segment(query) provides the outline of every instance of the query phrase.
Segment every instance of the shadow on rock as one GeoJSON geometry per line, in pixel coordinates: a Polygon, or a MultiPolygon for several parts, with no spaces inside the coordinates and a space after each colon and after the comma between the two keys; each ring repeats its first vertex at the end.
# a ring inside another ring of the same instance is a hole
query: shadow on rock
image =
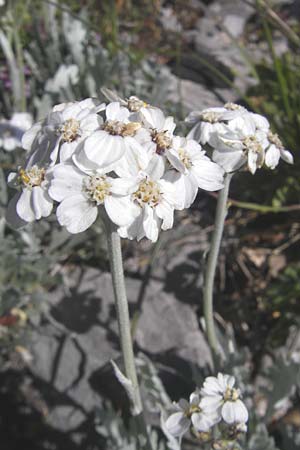
{"type": "Polygon", "coordinates": [[[94,297],[95,293],[91,291],[86,291],[82,293],[79,293],[72,291],[72,295],[64,298],[58,305],[52,308],[51,313],[56,320],[64,325],[68,329],[77,333],[85,333],[94,325],[99,323],[98,316],[100,314],[102,299],[94,297]]]}

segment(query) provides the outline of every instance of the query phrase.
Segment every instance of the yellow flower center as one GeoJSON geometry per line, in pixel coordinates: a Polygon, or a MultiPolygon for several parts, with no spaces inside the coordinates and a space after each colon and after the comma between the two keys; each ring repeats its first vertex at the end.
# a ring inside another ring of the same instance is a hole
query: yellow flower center
{"type": "Polygon", "coordinates": [[[204,111],[206,112],[202,112],[199,117],[202,122],[215,123],[219,122],[220,115],[221,114],[215,111],[204,111]]]}
{"type": "Polygon", "coordinates": [[[141,181],[139,185],[138,189],[133,195],[134,201],[135,199],[140,206],[144,206],[144,204],[148,204],[153,207],[158,205],[159,202],[161,197],[161,194],[159,186],[155,181],[145,179],[145,180],[141,181]]]}
{"type": "Polygon", "coordinates": [[[197,405],[190,405],[189,409],[186,411],[185,412],[185,416],[189,418],[191,418],[191,416],[195,413],[199,413],[201,412],[201,408],[197,405]]]}
{"type": "Polygon", "coordinates": [[[80,134],[80,124],[78,120],[72,118],[67,120],[66,120],[63,125],[59,128],[59,133],[60,133],[63,140],[64,141],[69,143],[74,141],[80,134]]]}
{"type": "Polygon", "coordinates": [[[269,130],[268,136],[268,140],[278,148],[281,149],[279,148],[283,149],[284,147],[278,135],[279,134],[273,133],[270,131],[269,130]]]}
{"type": "Polygon", "coordinates": [[[239,398],[240,394],[239,390],[233,388],[227,387],[227,388],[223,396],[224,401],[237,401],[239,398]]]}
{"type": "Polygon", "coordinates": [[[188,154],[183,148],[179,148],[178,152],[179,156],[179,157],[181,161],[187,169],[190,169],[192,165],[191,160],[188,154]]]}
{"type": "Polygon", "coordinates": [[[31,168],[27,170],[23,169],[19,169],[19,175],[18,180],[20,184],[27,188],[32,189],[33,187],[40,186],[44,180],[45,176],[45,170],[44,168],[40,168],[36,165],[31,168]]]}
{"type": "Polygon", "coordinates": [[[102,127],[102,129],[106,131],[110,134],[113,135],[117,135],[125,137],[126,136],[134,136],[139,129],[141,128],[141,124],[138,122],[132,122],[126,123],[128,124],[115,120],[107,120],[102,127]]]}
{"type": "Polygon", "coordinates": [[[237,110],[243,110],[244,108],[242,106],[232,102],[229,102],[224,105],[224,107],[228,110],[234,111],[237,110]]]}
{"type": "Polygon", "coordinates": [[[95,202],[99,205],[104,203],[104,199],[110,194],[111,183],[108,181],[106,176],[94,175],[84,180],[83,185],[83,189],[88,195],[91,200],[95,202]]]}
{"type": "Polygon", "coordinates": [[[249,151],[259,154],[263,154],[263,149],[261,143],[257,140],[256,136],[252,135],[253,136],[248,136],[243,140],[244,150],[248,152],[249,151]]]}
{"type": "Polygon", "coordinates": [[[153,130],[151,136],[152,137],[152,141],[156,144],[157,148],[156,149],[156,153],[160,155],[164,154],[165,150],[166,150],[171,147],[172,143],[172,139],[168,136],[167,131],[160,131],[153,130]]]}
{"type": "Polygon", "coordinates": [[[135,96],[131,96],[127,101],[127,105],[128,109],[132,112],[138,112],[143,107],[147,107],[148,104],[137,97],[135,96]]]}

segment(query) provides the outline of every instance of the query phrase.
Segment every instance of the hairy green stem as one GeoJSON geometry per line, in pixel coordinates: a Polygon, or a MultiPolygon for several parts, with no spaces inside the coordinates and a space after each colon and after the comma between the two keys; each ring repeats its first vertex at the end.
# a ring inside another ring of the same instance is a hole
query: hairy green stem
{"type": "Polygon", "coordinates": [[[121,244],[121,240],[115,228],[112,224],[107,224],[107,239],[111,270],[117,315],[120,337],[122,353],[124,361],[125,373],[126,377],[131,381],[134,391],[133,401],[135,411],[138,413],[142,411],[142,405],[136,370],[131,333],[131,328],[124,276],[122,259],[121,244]]]}
{"type": "Polygon", "coordinates": [[[216,210],[215,225],[205,273],[203,296],[204,318],[205,318],[206,330],[208,342],[211,349],[213,358],[216,366],[220,358],[220,351],[213,318],[213,289],[218,257],[223,233],[225,219],[227,212],[227,204],[230,182],[233,174],[226,174],[224,178],[224,187],[220,192],[218,198],[216,210]]]}
{"type": "Polygon", "coordinates": [[[114,293],[120,337],[121,347],[123,358],[126,378],[131,382],[132,390],[132,394],[130,399],[133,405],[132,410],[140,441],[140,449],[152,450],[148,435],[143,413],[143,408],[138,381],[134,357],[129,311],[125,285],[120,237],[117,232],[115,226],[106,217],[104,220],[106,230],[109,255],[114,293]]]}

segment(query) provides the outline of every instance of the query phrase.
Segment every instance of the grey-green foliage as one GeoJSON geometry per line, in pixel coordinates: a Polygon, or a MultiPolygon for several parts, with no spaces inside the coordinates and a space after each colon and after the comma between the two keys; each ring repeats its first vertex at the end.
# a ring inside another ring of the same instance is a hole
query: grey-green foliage
{"type": "Polygon", "coordinates": [[[300,447],[300,431],[298,426],[294,426],[290,424],[282,424],[284,425],[280,427],[281,437],[282,435],[281,444],[281,448],[284,450],[298,450],[300,447]]]}
{"type": "Polygon", "coordinates": [[[247,446],[247,450],[280,450],[276,447],[274,439],[270,436],[267,430],[265,425],[261,423],[256,426],[255,430],[250,439],[247,446]]]}
{"type": "Polygon", "coordinates": [[[268,407],[266,416],[268,420],[275,411],[276,404],[280,401],[288,398],[295,392],[296,388],[300,381],[300,365],[292,361],[287,361],[287,359],[280,355],[276,360],[275,364],[267,370],[266,375],[270,382],[271,386],[266,393],[268,400],[268,407]]]}
{"type": "MultiPolygon", "coordinates": [[[[38,33],[25,52],[25,59],[32,72],[31,83],[31,105],[35,106],[38,117],[44,117],[54,103],[99,96],[101,86],[116,87],[120,95],[126,96],[131,94],[140,95],[147,100],[151,98],[152,103],[158,100],[160,104],[167,98],[168,84],[168,70],[159,66],[150,60],[142,60],[138,65],[133,62],[130,53],[125,46],[115,54],[109,53],[102,45],[100,35],[91,30],[86,10],[82,8],[79,14],[75,16],[66,10],[60,15],[56,14],[58,6],[45,4],[48,20],[46,24],[47,40],[42,40],[38,33]]],[[[38,29],[38,22],[34,25],[38,29]]]]}
{"type": "MultiPolygon", "coordinates": [[[[138,432],[135,425],[134,419],[130,419],[127,427],[121,417],[117,415],[111,404],[106,402],[103,409],[97,409],[96,414],[96,423],[95,428],[97,432],[105,442],[105,448],[109,448],[111,450],[139,450],[140,446],[137,437],[138,432]]],[[[159,437],[159,433],[155,430],[149,428],[149,436],[151,444],[153,450],[167,450],[164,441],[159,437]]]]}
{"type": "MultiPolygon", "coordinates": [[[[123,421],[115,412],[112,408],[111,404],[106,402],[104,408],[96,410],[96,430],[103,439],[105,439],[106,447],[112,450],[117,450],[121,449],[128,450],[137,450],[140,448],[137,437],[139,432],[134,419],[130,419],[128,426],[125,426],[123,421]]],[[[144,355],[140,354],[136,359],[139,375],[141,382],[142,388],[145,392],[145,403],[147,414],[153,413],[153,417],[166,417],[166,409],[170,407],[171,401],[160,379],[156,368],[152,362],[144,355]]],[[[180,450],[180,445],[176,439],[166,433],[165,434],[167,441],[158,430],[161,424],[164,432],[163,424],[156,420],[155,427],[149,425],[149,434],[152,450],[180,450]]],[[[118,376],[119,380],[124,387],[122,379],[118,376]]]]}

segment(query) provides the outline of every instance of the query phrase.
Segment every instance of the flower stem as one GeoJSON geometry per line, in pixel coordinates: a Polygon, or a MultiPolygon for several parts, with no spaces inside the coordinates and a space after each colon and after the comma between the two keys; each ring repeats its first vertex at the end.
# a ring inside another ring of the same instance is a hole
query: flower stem
{"type": "Polygon", "coordinates": [[[220,353],[219,346],[214,323],[213,312],[213,287],[218,258],[223,232],[225,219],[227,214],[227,204],[230,182],[233,174],[229,174],[227,173],[224,178],[224,187],[220,192],[218,198],[216,210],[215,225],[205,273],[203,296],[204,315],[206,327],[206,331],[209,345],[211,349],[213,358],[216,366],[220,358],[220,353]]]}
{"type": "Polygon", "coordinates": [[[109,255],[117,315],[122,352],[126,377],[131,383],[133,391],[130,399],[133,405],[132,409],[138,433],[141,438],[140,447],[146,450],[152,450],[147,431],[147,429],[143,414],[143,408],[138,381],[134,357],[129,311],[125,284],[122,257],[121,244],[121,240],[116,230],[115,225],[110,222],[107,218],[103,218],[106,230],[109,255]]]}
{"type": "Polygon", "coordinates": [[[107,239],[111,270],[117,314],[120,336],[121,346],[125,369],[125,375],[131,382],[134,390],[134,394],[133,398],[134,408],[137,413],[141,412],[143,408],[142,405],[140,393],[135,365],[133,347],[131,333],[131,326],[130,322],[128,304],[125,285],[121,249],[121,240],[113,224],[107,224],[107,239]]]}

